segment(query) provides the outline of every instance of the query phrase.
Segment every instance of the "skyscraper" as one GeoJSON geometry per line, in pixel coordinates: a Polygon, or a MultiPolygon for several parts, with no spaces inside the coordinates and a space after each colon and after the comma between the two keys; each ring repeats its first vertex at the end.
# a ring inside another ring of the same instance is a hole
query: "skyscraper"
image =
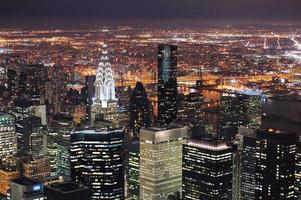
{"type": "Polygon", "coordinates": [[[243,137],[243,149],[241,161],[241,200],[264,199],[280,199],[291,200],[295,199],[294,183],[295,179],[295,159],[298,140],[296,134],[293,133],[270,129],[259,129],[254,131],[254,134],[245,134],[243,137]]]}
{"type": "Polygon", "coordinates": [[[41,64],[36,64],[34,65],[27,65],[23,66],[16,70],[9,69],[7,74],[8,78],[8,88],[12,93],[13,97],[15,97],[20,96],[25,94],[30,96],[30,97],[36,105],[37,105],[44,101],[45,97],[45,82],[46,82],[48,78],[47,73],[47,67],[41,64]]]}
{"type": "Polygon", "coordinates": [[[107,49],[107,45],[103,45],[103,48],[101,57],[101,61],[97,67],[96,78],[94,85],[95,87],[95,96],[93,100],[93,103],[91,111],[91,124],[94,124],[95,119],[102,119],[110,121],[118,124],[118,103],[115,94],[115,84],[114,80],[113,73],[109,59],[107,49]]]}
{"type": "Polygon", "coordinates": [[[86,104],[87,110],[87,112],[89,121],[91,121],[91,111],[93,102],[93,98],[95,94],[95,90],[94,83],[96,78],[97,77],[89,75],[91,76],[86,76],[85,79],[85,94],[87,99],[86,100],[87,106],[86,104]]]}
{"type": "Polygon", "coordinates": [[[139,199],[140,191],[140,143],[139,138],[135,137],[131,139],[129,146],[129,159],[128,186],[128,193],[130,194],[130,198],[134,200],[138,200],[139,199]]]}
{"type": "Polygon", "coordinates": [[[234,148],[221,141],[216,140],[212,139],[205,139],[201,140],[191,139],[188,143],[183,145],[183,192],[183,200],[189,199],[212,200],[227,200],[232,199],[232,190],[233,162],[234,148]]]}
{"type": "Polygon", "coordinates": [[[252,128],[259,128],[261,124],[261,116],[262,98],[262,94],[258,91],[241,91],[243,92],[227,93],[223,93],[220,104],[219,123],[218,125],[219,133],[223,138],[228,139],[234,139],[236,134],[238,133],[238,128],[242,126],[252,128]]]}
{"type": "Polygon", "coordinates": [[[140,131],[141,127],[150,127],[151,125],[151,117],[152,115],[151,110],[151,106],[147,96],[147,94],[141,82],[137,82],[136,86],[133,91],[130,100],[130,127],[135,135],[138,135],[140,131]]]}
{"type": "Polygon", "coordinates": [[[7,72],[7,86],[8,84],[7,88],[11,96],[14,98],[18,95],[19,95],[19,89],[21,88],[18,88],[18,76],[17,71],[12,69],[8,69],[7,72]]]}
{"type": "Polygon", "coordinates": [[[143,129],[141,129],[140,136],[140,199],[147,200],[157,200],[166,199],[171,194],[182,191],[182,146],[187,136],[187,127],[171,126],[166,127],[159,127],[161,128],[154,127],[143,129]]]}
{"type": "Polygon", "coordinates": [[[70,136],[71,132],[75,127],[74,122],[72,117],[67,115],[57,115],[53,117],[52,126],[53,124],[53,130],[56,134],[54,140],[55,145],[56,143],[56,156],[55,160],[56,160],[57,174],[66,178],[70,178],[70,136]]]}
{"type": "Polygon", "coordinates": [[[53,176],[57,175],[65,177],[70,178],[70,135],[71,131],[75,128],[73,117],[69,115],[58,114],[51,117],[51,123],[50,130],[47,136],[47,156],[51,166],[51,171],[53,176]]]}
{"type": "Polygon", "coordinates": [[[22,68],[20,76],[21,80],[24,76],[25,80],[25,81],[20,83],[25,85],[25,93],[29,95],[31,95],[30,96],[34,103],[39,104],[44,101],[45,97],[45,83],[48,78],[47,75],[47,69],[48,69],[45,65],[39,64],[35,64],[37,65],[28,65],[24,68],[22,68]]]}
{"type": "Polygon", "coordinates": [[[17,138],[15,128],[15,119],[12,115],[8,114],[1,114],[0,112],[0,158],[1,164],[3,161],[4,163],[6,159],[10,159],[12,156],[16,156],[17,152],[17,138]]]}
{"type": "Polygon", "coordinates": [[[198,136],[205,131],[203,131],[203,126],[204,126],[202,122],[203,120],[203,113],[202,109],[204,105],[204,97],[199,93],[195,91],[193,91],[189,93],[189,94],[181,96],[182,97],[180,103],[180,108],[178,112],[178,118],[177,122],[179,122],[190,127],[191,129],[191,133],[192,137],[194,137],[198,136]]]}
{"type": "Polygon", "coordinates": [[[295,174],[295,193],[296,193],[295,195],[296,199],[300,199],[301,197],[301,138],[299,135],[299,141],[297,145],[296,159],[295,174]]]}
{"type": "Polygon", "coordinates": [[[18,153],[22,154],[26,154],[29,150],[30,132],[30,117],[32,116],[33,108],[33,103],[29,98],[25,96],[21,96],[14,101],[14,114],[16,118],[16,125],[17,141],[18,153]]]}
{"type": "Polygon", "coordinates": [[[169,124],[177,118],[177,111],[178,107],[177,102],[177,61],[178,55],[177,50],[177,46],[171,45],[160,44],[158,48],[159,48],[158,53],[158,124],[163,125],[169,124]]]}
{"type": "Polygon", "coordinates": [[[83,183],[91,188],[91,199],[112,199],[119,200],[124,199],[124,181],[123,136],[123,129],[99,128],[85,128],[83,129],[74,130],[71,134],[71,176],[72,180],[78,183],[83,183]]]}

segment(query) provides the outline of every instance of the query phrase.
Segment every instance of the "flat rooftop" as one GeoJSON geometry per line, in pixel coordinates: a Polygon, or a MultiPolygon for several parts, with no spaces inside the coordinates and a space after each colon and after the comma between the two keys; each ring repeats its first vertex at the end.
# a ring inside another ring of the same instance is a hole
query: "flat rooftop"
{"type": "Polygon", "coordinates": [[[52,184],[49,186],[48,187],[52,189],[57,191],[66,192],[66,193],[78,190],[86,189],[86,187],[78,185],[78,184],[71,182],[66,182],[64,183],[56,183],[52,184]]]}
{"type": "Polygon", "coordinates": [[[36,185],[34,184],[39,184],[40,182],[35,181],[24,177],[22,178],[13,179],[12,182],[22,185],[27,186],[36,185]]]}
{"type": "Polygon", "coordinates": [[[213,151],[222,151],[227,149],[231,149],[232,147],[228,145],[227,144],[227,143],[220,140],[208,138],[203,138],[205,139],[190,139],[187,144],[190,146],[194,146],[199,148],[208,150],[213,151]]]}
{"type": "Polygon", "coordinates": [[[144,128],[142,129],[154,132],[164,131],[166,130],[170,130],[178,128],[183,128],[183,126],[171,124],[172,125],[163,126],[159,126],[144,128]]]}

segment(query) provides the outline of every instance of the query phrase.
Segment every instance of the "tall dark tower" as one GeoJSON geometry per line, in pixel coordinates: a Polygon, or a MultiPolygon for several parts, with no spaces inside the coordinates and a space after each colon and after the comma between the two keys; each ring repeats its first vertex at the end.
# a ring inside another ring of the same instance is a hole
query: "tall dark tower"
{"type": "Polygon", "coordinates": [[[267,129],[258,129],[252,133],[242,132],[241,134],[243,137],[242,143],[241,170],[241,200],[274,199],[282,199],[291,200],[295,199],[294,182],[295,182],[296,152],[298,139],[296,134],[294,133],[277,130],[267,129]]]}
{"type": "Polygon", "coordinates": [[[176,78],[177,72],[177,56],[178,58],[177,50],[177,46],[160,44],[158,47],[159,48],[158,53],[158,125],[164,125],[169,124],[177,118],[177,76],[176,78]]]}
{"type": "Polygon", "coordinates": [[[124,200],[124,159],[123,155],[124,150],[123,147],[124,129],[114,129],[105,127],[107,128],[83,128],[72,131],[70,142],[70,151],[71,179],[76,182],[89,186],[91,190],[91,199],[107,200],[111,199],[118,200],[124,200]]]}
{"type": "Polygon", "coordinates": [[[138,135],[140,131],[141,127],[150,127],[151,125],[151,111],[150,102],[147,96],[147,94],[141,82],[137,82],[136,86],[133,91],[130,101],[130,126],[133,131],[135,135],[138,135]]]}

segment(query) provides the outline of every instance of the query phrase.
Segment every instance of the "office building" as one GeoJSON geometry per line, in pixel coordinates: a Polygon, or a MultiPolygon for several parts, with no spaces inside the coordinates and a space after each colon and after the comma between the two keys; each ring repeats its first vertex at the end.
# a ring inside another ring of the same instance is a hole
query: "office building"
{"type": "Polygon", "coordinates": [[[150,127],[151,125],[151,119],[152,115],[150,102],[148,99],[148,97],[144,87],[143,86],[141,82],[137,82],[136,86],[133,91],[130,100],[130,127],[133,131],[134,135],[139,135],[139,134],[141,127],[150,127]]]}
{"type": "Polygon", "coordinates": [[[299,141],[297,145],[296,159],[295,174],[295,198],[297,199],[301,199],[301,142],[300,144],[301,140],[301,138],[299,135],[299,141]]]}
{"type": "Polygon", "coordinates": [[[23,161],[22,162],[22,168],[23,176],[28,178],[29,179],[42,181],[43,180],[46,178],[50,177],[51,170],[49,162],[46,158],[42,157],[40,158],[28,158],[23,161]]]}
{"type": "Polygon", "coordinates": [[[90,75],[85,77],[85,88],[86,104],[86,112],[88,115],[87,117],[90,122],[91,120],[91,108],[93,103],[93,99],[95,94],[95,89],[94,84],[96,77],[92,75],[90,75]]]}
{"type": "Polygon", "coordinates": [[[44,200],[44,192],[43,183],[26,178],[16,178],[18,179],[14,179],[11,181],[11,185],[10,194],[8,195],[8,199],[13,200],[44,200]]]}
{"type": "Polygon", "coordinates": [[[140,142],[139,138],[135,137],[131,139],[129,146],[129,164],[128,169],[128,191],[130,198],[134,200],[134,199],[138,200],[139,198],[140,192],[140,142]]]}
{"type": "Polygon", "coordinates": [[[113,73],[109,60],[107,48],[107,45],[103,45],[103,48],[101,57],[101,61],[97,67],[95,83],[94,82],[95,90],[95,95],[93,99],[93,104],[91,110],[91,124],[94,125],[95,120],[99,119],[104,120],[110,121],[118,125],[118,103],[115,94],[115,85],[113,73]]]}
{"type": "Polygon", "coordinates": [[[12,115],[8,114],[1,114],[0,112],[0,161],[3,162],[8,159],[17,154],[17,137],[15,129],[15,119],[12,115]]]}
{"type": "Polygon", "coordinates": [[[10,93],[10,95],[14,98],[16,98],[18,94],[19,96],[18,89],[19,91],[18,84],[18,75],[16,70],[11,69],[7,69],[7,89],[10,93]]]}
{"type": "Polygon", "coordinates": [[[220,109],[218,123],[218,131],[221,136],[226,139],[233,140],[238,132],[238,128],[240,127],[259,128],[261,124],[261,117],[262,97],[262,93],[259,91],[242,91],[240,92],[231,93],[223,92],[220,102],[220,109]]]}
{"type": "Polygon", "coordinates": [[[232,189],[233,167],[233,160],[235,147],[229,146],[224,142],[218,140],[212,139],[204,139],[202,140],[192,139],[187,142],[189,143],[183,145],[183,173],[182,192],[183,199],[218,200],[227,200],[232,199],[232,189]]]}
{"type": "Polygon", "coordinates": [[[294,187],[295,177],[295,171],[296,161],[295,161],[297,145],[297,136],[293,133],[270,129],[256,129],[253,134],[249,132],[242,132],[243,136],[243,148],[241,160],[241,200],[264,199],[283,199],[290,200],[295,199],[295,191],[294,187]]]}
{"type": "Polygon", "coordinates": [[[187,136],[187,127],[173,126],[171,125],[167,127],[154,127],[143,129],[141,129],[140,136],[140,199],[149,200],[157,200],[166,199],[171,194],[182,191],[182,146],[187,136]]]}
{"type": "Polygon", "coordinates": [[[44,102],[45,98],[45,83],[48,79],[47,75],[47,67],[41,64],[37,64],[35,65],[28,65],[24,67],[21,68],[19,76],[20,83],[19,87],[22,89],[20,93],[25,94],[29,95],[33,102],[37,105],[44,102]]]}
{"type": "Polygon", "coordinates": [[[102,128],[85,128],[72,131],[71,136],[71,177],[74,182],[81,183],[91,188],[91,199],[124,199],[124,175],[123,142],[123,129],[115,129],[107,127],[102,128]]]}
{"type": "Polygon", "coordinates": [[[158,124],[165,125],[169,124],[177,118],[178,103],[177,80],[177,61],[178,55],[177,50],[177,46],[171,45],[160,44],[158,47],[158,105],[158,124]]]}
{"type": "Polygon", "coordinates": [[[200,93],[193,90],[191,92],[185,95],[180,95],[179,100],[180,98],[180,107],[178,111],[178,118],[177,122],[178,122],[191,128],[191,137],[197,137],[205,133],[204,128],[205,130],[205,126],[203,122],[203,110],[202,110],[204,106],[204,98],[200,93]]]}
{"type": "Polygon", "coordinates": [[[56,157],[55,159],[56,161],[57,175],[62,176],[66,178],[70,178],[70,135],[71,131],[75,128],[75,124],[72,117],[71,116],[58,114],[53,117],[52,124],[53,131],[56,133],[55,136],[54,142],[56,145],[56,157]]]}

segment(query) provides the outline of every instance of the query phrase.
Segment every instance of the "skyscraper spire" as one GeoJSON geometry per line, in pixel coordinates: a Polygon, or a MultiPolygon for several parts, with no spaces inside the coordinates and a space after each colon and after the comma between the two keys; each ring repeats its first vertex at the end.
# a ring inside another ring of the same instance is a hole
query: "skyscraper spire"
{"type": "Polygon", "coordinates": [[[94,103],[101,103],[102,108],[103,107],[107,107],[107,102],[109,101],[116,100],[115,93],[115,85],[113,76],[113,72],[109,60],[107,49],[107,45],[105,44],[104,43],[102,51],[101,60],[97,68],[95,84],[95,94],[94,103]]]}
{"type": "Polygon", "coordinates": [[[94,125],[94,122],[100,120],[104,120],[112,122],[114,125],[118,125],[118,104],[117,100],[115,96],[115,86],[113,74],[107,50],[107,45],[104,43],[101,55],[101,60],[97,68],[96,76],[94,85],[95,87],[95,95],[93,99],[93,104],[91,108],[91,125],[94,125]]]}

